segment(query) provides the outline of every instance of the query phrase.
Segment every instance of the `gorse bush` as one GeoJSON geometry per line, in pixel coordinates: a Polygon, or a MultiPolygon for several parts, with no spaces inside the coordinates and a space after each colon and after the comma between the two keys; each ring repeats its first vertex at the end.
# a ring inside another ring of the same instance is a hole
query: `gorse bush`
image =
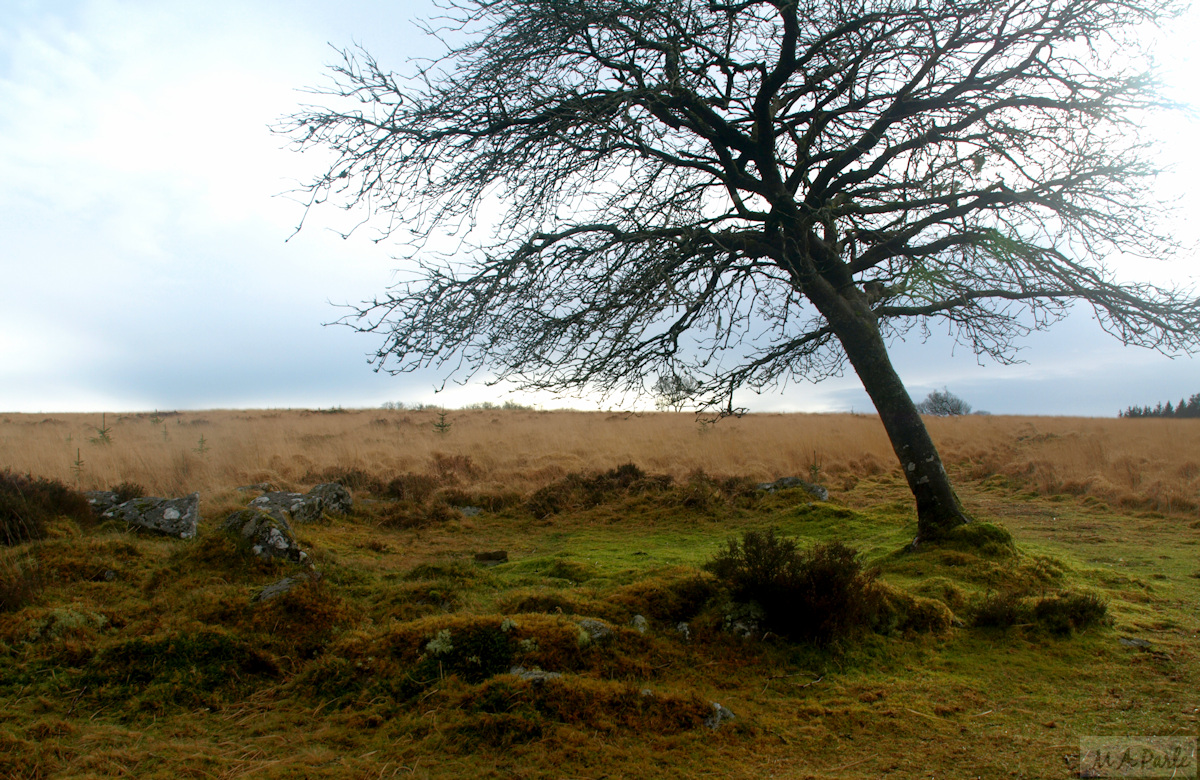
{"type": "Polygon", "coordinates": [[[785,637],[822,643],[846,636],[871,625],[881,605],[880,595],[875,586],[875,572],[864,570],[858,551],[840,542],[819,543],[808,549],[799,549],[795,540],[779,536],[772,529],[765,532],[747,531],[740,540],[730,539],[725,548],[703,567],[727,586],[733,599],[738,602],[758,604],[763,614],[764,628],[785,637]]]}
{"type": "Polygon", "coordinates": [[[6,469],[0,473],[0,544],[11,546],[25,541],[44,538],[46,522],[60,516],[66,516],[81,522],[91,520],[93,516],[92,509],[83,495],[56,480],[37,478],[6,469]]]}

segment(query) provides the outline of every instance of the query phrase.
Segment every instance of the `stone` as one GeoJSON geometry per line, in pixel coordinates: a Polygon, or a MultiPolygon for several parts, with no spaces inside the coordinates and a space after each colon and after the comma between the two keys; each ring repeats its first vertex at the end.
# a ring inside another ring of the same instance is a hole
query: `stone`
{"type": "Polygon", "coordinates": [[[262,588],[253,598],[251,602],[263,603],[285,594],[302,583],[319,579],[319,575],[311,571],[308,575],[292,576],[286,577],[262,588]]]}
{"type": "Polygon", "coordinates": [[[733,712],[719,703],[712,702],[713,713],[705,720],[705,726],[714,731],[718,730],[725,722],[734,720],[736,717],[733,712]]]}
{"type": "Polygon", "coordinates": [[[86,491],[84,494],[90,506],[97,515],[102,515],[122,503],[117,493],[112,491],[86,491]]]}
{"type": "Polygon", "coordinates": [[[773,493],[780,490],[801,488],[821,501],[827,501],[829,496],[828,490],[823,486],[808,482],[797,477],[784,477],[773,482],[756,484],[756,489],[763,491],[773,493]]]}
{"type": "Polygon", "coordinates": [[[509,671],[509,673],[521,679],[532,683],[536,685],[543,684],[549,680],[557,679],[563,677],[562,673],[545,671],[536,668],[528,670],[520,666],[514,666],[509,671]]]}
{"type": "Polygon", "coordinates": [[[484,566],[495,566],[509,561],[507,551],[500,550],[498,551],[482,552],[474,554],[474,560],[484,566]]]}
{"type": "Polygon", "coordinates": [[[315,486],[308,494],[279,491],[267,492],[251,501],[249,506],[270,510],[275,510],[285,513],[292,522],[301,523],[310,523],[323,521],[325,513],[344,514],[352,508],[352,499],[348,491],[338,483],[326,483],[315,486]]]}
{"type": "Polygon", "coordinates": [[[1122,645],[1128,647],[1133,647],[1141,649],[1151,648],[1151,643],[1148,641],[1140,638],[1124,637],[1120,637],[1118,641],[1122,645]]]}
{"type": "Polygon", "coordinates": [[[686,622],[679,622],[676,626],[676,631],[682,636],[685,641],[690,641],[691,637],[691,632],[690,625],[686,622]]]}
{"type": "Polygon", "coordinates": [[[223,524],[223,529],[235,537],[241,546],[251,554],[263,560],[281,559],[301,563],[307,560],[307,554],[301,550],[286,518],[280,511],[254,507],[250,507],[232,513],[223,524]]]}
{"type": "Polygon", "coordinates": [[[325,504],[324,511],[336,514],[347,514],[353,509],[353,498],[344,486],[337,482],[319,484],[312,488],[308,495],[323,500],[325,504]]]}
{"type": "Polygon", "coordinates": [[[607,641],[612,639],[616,636],[614,631],[606,622],[592,618],[583,618],[578,621],[578,626],[581,632],[581,638],[586,636],[587,643],[598,643],[607,641]]]}
{"type": "Polygon", "coordinates": [[[458,506],[460,507],[453,507],[465,517],[474,517],[478,515],[483,511],[481,507],[473,506],[458,506]]]}
{"type": "Polygon", "coordinates": [[[646,633],[649,627],[648,620],[642,615],[638,614],[633,617],[631,621],[631,626],[637,631],[642,634],[646,633]]]}
{"type": "Polygon", "coordinates": [[[241,492],[247,492],[254,491],[266,493],[276,490],[275,486],[268,482],[261,482],[250,485],[240,486],[235,489],[241,492]]]}
{"type": "Polygon", "coordinates": [[[103,518],[123,520],[131,526],[182,539],[190,539],[196,536],[199,517],[199,493],[194,493],[186,497],[170,499],[152,497],[138,498],[122,503],[102,513],[103,518]]]}

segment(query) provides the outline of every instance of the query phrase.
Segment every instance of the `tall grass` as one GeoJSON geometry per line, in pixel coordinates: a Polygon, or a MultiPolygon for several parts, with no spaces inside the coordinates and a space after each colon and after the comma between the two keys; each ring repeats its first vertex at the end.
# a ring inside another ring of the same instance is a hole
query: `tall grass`
{"type": "MultiPolygon", "coordinates": [[[[100,415],[5,415],[0,418],[0,467],[57,479],[86,491],[134,481],[158,495],[227,490],[239,485],[269,482],[281,487],[303,487],[338,469],[385,481],[404,473],[421,473],[454,463],[465,485],[532,492],[570,472],[608,469],[632,461],[647,471],[683,478],[694,471],[767,480],[787,475],[816,476],[831,483],[899,470],[879,420],[872,415],[755,414],[702,426],[689,414],[658,413],[639,415],[565,411],[493,410],[447,412],[448,429],[439,434],[437,411],[355,410],[332,413],[302,410],[204,411],[157,416],[146,413],[105,418],[111,443],[93,443],[100,415]]],[[[982,479],[998,476],[1038,493],[1088,495],[1118,505],[1192,514],[1200,505],[1200,420],[1056,418],[988,416],[927,420],[947,464],[958,476],[982,479]]]]}

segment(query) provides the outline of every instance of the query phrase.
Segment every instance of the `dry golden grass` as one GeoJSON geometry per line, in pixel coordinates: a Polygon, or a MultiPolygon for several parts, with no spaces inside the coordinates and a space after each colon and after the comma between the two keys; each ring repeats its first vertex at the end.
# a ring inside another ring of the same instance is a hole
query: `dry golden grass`
{"type": "MultiPolygon", "coordinates": [[[[0,419],[0,466],[93,489],[110,487],[127,480],[141,484],[154,494],[215,493],[259,481],[296,489],[320,481],[336,470],[354,470],[385,482],[398,474],[433,472],[451,463],[465,487],[529,492],[570,472],[604,470],[626,462],[680,478],[694,471],[764,479],[817,473],[836,488],[859,477],[896,470],[896,461],[878,419],[872,415],[754,414],[705,426],[690,415],[662,413],[638,415],[566,411],[476,410],[447,412],[448,432],[435,431],[435,411],[354,410],[333,412],[220,410],[157,415],[147,413],[105,417],[110,443],[97,442],[101,415],[64,414],[52,415],[9,414],[0,419]]],[[[1000,476],[1037,493],[1090,496],[1117,506],[1190,513],[1200,507],[1200,424],[1187,420],[975,416],[927,421],[951,471],[977,480],[1000,476]]]]}

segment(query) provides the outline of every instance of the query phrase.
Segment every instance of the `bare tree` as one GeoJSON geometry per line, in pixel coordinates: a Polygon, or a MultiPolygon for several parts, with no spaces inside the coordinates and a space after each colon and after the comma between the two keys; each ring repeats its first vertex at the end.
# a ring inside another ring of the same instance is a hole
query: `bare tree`
{"type": "Polygon", "coordinates": [[[971,405],[945,388],[941,391],[933,391],[922,401],[916,404],[918,412],[922,414],[937,416],[959,416],[971,414],[972,409],[971,405]]]}
{"type": "Polygon", "coordinates": [[[652,389],[656,397],[656,406],[660,409],[665,409],[678,412],[682,410],[700,389],[700,383],[688,373],[677,373],[672,371],[659,376],[652,389]]]}
{"type": "Polygon", "coordinates": [[[495,233],[450,257],[422,253],[410,279],[358,308],[345,323],[383,336],[376,369],[398,372],[432,366],[459,377],[477,372],[530,389],[644,393],[650,377],[681,367],[697,379],[703,406],[733,413],[733,391],[829,377],[852,366],[877,408],[918,504],[918,539],[934,538],[967,521],[919,415],[889,359],[887,340],[943,322],[980,355],[1011,362],[1016,338],[1060,319],[1076,301],[1092,309],[1102,326],[1124,342],[1171,352],[1193,351],[1200,340],[1200,302],[1191,291],[1118,280],[1105,260],[1116,254],[1158,258],[1176,248],[1153,223],[1159,209],[1145,194],[1155,170],[1140,127],[1160,101],[1137,40],[1143,28],[1179,12],[1173,0],[472,0],[452,0],[437,34],[458,41],[442,59],[397,76],[364,50],[346,51],[320,101],[280,123],[298,146],[334,156],[328,171],[304,188],[310,201],[369,208],[383,234],[412,230],[417,248],[434,231],[472,225],[483,207],[501,212],[495,233]]]}

